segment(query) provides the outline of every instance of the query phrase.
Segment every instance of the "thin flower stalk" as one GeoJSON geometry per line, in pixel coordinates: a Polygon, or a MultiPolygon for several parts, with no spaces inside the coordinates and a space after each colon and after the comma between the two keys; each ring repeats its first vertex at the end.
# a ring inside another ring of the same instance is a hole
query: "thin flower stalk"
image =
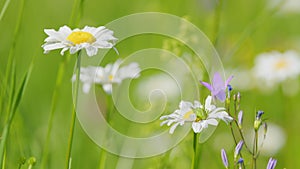
{"type": "MultiPolygon", "coordinates": [[[[72,113],[71,121],[71,125],[68,144],[67,158],[66,169],[68,169],[69,168],[71,155],[73,141],[74,133],[76,118],[77,105],[78,97],[79,84],[79,80],[76,80],[75,82],[75,86],[74,103],[75,101],[72,113]]],[[[80,50],[77,54],[77,58],[76,73],[77,79],[80,79],[80,75],[81,59],[81,52],[80,50]]]]}

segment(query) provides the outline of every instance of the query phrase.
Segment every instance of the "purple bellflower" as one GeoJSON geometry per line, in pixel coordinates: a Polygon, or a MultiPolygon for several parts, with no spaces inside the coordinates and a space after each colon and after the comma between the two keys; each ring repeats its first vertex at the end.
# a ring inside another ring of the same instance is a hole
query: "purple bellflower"
{"type": "Polygon", "coordinates": [[[212,84],[210,84],[206,82],[200,81],[201,84],[211,91],[212,96],[217,99],[221,101],[222,102],[224,102],[226,98],[226,89],[228,86],[233,77],[234,76],[231,76],[224,82],[221,76],[217,71],[214,75],[213,79],[212,84]]]}
{"type": "Polygon", "coordinates": [[[270,158],[266,169],[274,169],[276,165],[277,161],[276,159],[270,158]]]}

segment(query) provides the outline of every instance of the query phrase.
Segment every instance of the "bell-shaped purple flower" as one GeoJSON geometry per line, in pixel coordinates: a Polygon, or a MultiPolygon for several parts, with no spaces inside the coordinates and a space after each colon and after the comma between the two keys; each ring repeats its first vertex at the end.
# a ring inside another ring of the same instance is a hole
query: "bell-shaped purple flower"
{"type": "Polygon", "coordinates": [[[270,158],[266,169],[274,169],[276,165],[277,161],[276,159],[270,158]]]}
{"type": "Polygon", "coordinates": [[[217,71],[214,75],[213,79],[212,84],[210,84],[206,82],[200,81],[201,84],[211,91],[212,96],[217,99],[221,101],[222,102],[224,102],[226,98],[226,89],[228,86],[233,77],[234,76],[230,76],[224,83],[224,81],[221,76],[217,71]]]}

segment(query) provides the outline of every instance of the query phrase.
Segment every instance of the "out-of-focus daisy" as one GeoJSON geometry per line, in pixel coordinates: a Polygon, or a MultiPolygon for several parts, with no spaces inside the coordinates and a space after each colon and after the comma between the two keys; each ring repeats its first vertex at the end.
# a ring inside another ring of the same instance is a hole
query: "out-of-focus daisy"
{"type": "Polygon", "coordinates": [[[212,84],[207,83],[207,82],[200,81],[201,84],[211,91],[212,96],[215,98],[216,98],[222,102],[224,102],[226,98],[226,89],[233,77],[234,76],[231,76],[224,82],[221,76],[217,71],[214,75],[213,79],[212,84]]]}
{"type": "Polygon", "coordinates": [[[280,53],[276,51],[272,51],[274,52],[264,53],[258,55],[255,61],[255,65],[253,69],[253,74],[257,80],[261,83],[265,84],[270,87],[278,83],[280,83],[288,79],[292,78],[296,78],[300,73],[300,57],[296,52],[292,51],[288,51],[284,53],[280,53]]]}
{"type": "Polygon", "coordinates": [[[277,8],[275,7],[279,6],[279,13],[283,14],[286,13],[299,13],[300,11],[300,1],[298,0],[268,0],[268,6],[271,8],[277,8]]]}
{"type": "MultiPolygon", "coordinates": [[[[120,67],[122,61],[123,60],[119,59],[113,64],[108,64],[104,67],[92,67],[92,66],[84,68],[81,68],[80,79],[84,84],[83,85],[83,89],[84,93],[88,93],[90,89],[90,88],[93,83],[102,85],[103,88],[106,93],[110,94],[112,90],[112,84],[117,83],[121,83],[124,79],[131,78],[137,78],[140,76],[139,72],[141,71],[139,67],[138,63],[134,62],[126,66],[120,67]]],[[[72,81],[76,80],[76,75],[73,75],[72,81]]]]}
{"type": "Polygon", "coordinates": [[[199,133],[205,129],[210,125],[217,126],[218,124],[218,120],[222,120],[227,123],[228,123],[233,120],[233,118],[229,116],[225,110],[225,108],[221,107],[219,108],[212,104],[211,105],[212,97],[210,96],[209,95],[206,99],[204,107],[199,101],[194,101],[194,105],[190,102],[185,101],[181,101],[179,105],[179,109],[175,110],[172,114],[163,116],[159,119],[164,120],[161,124],[161,126],[165,124],[168,126],[172,125],[170,129],[169,133],[173,135],[174,131],[178,125],[182,126],[183,125],[187,122],[188,123],[192,123],[192,129],[193,129],[195,133],[199,133]]]}
{"type": "Polygon", "coordinates": [[[58,49],[62,49],[60,53],[63,55],[66,50],[70,49],[70,53],[73,54],[82,49],[86,50],[88,56],[92,56],[97,54],[99,48],[113,48],[114,44],[117,39],[113,35],[113,31],[107,29],[103,26],[97,27],[98,28],[86,26],[82,29],[75,28],[77,29],[71,30],[68,26],[60,27],[58,31],[56,31],[53,29],[45,29],[44,32],[49,36],[45,40],[45,44],[42,45],[45,54],[52,50],[58,49]]]}

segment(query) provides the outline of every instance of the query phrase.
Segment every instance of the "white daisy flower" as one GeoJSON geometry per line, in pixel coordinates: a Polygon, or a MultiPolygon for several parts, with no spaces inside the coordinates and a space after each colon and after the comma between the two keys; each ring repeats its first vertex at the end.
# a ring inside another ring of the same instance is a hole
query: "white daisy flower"
{"type": "Polygon", "coordinates": [[[288,51],[284,53],[280,53],[276,51],[272,51],[274,52],[267,53],[263,53],[257,56],[253,70],[253,75],[254,75],[256,79],[265,84],[268,86],[272,86],[278,83],[280,83],[288,79],[292,79],[298,77],[300,73],[300,57],[296,52],[292,51],[288,51]]]}
{"type": "MultiPolygon", "coordinates": [[[[93,67],[81,68],[80,79],[84,84],[83,85],[83,89],[84,93],[88,93],[90,89],[90,88],[93,83],[102,85],[103,88],[106,93],[110,94],[112,90],[112,84],[116,83],[119,84],[125,79],[129,78],[134,79],[132,78],[137,78],[141,75],[139,73],[141,70],[138,64],[139,63],[134,62],[129,64],[130,65],[120,67],[122,61],[123,60],[119,59],[113,64],[109,64],[104,67],[93,67]]],[[[76,75],[73,75],[72,81],[76,80],[76,75]]]]}
{"type": "Polygon", "coordinates": [[[75,28],[77,29],[72,30],[67,26],[60,27],[58,31],[56,31],[53,29],[45,29],[44,32],[49,36],[45,40],[45,44],[42,45],[45,54],[52,50],[58,49],[62,49],[60,53],[62,56],[66,50],[70,49],[70,53],[73,54],[82,49],[86,50],[88,56],[92,56],[97,54],[99,48],[112,48],[117,40],[113,35],[113,31],[107,29],[103,26],[98,27],[98,28],[86,26],[82,29],[75,28]]]}
{"type": "Polygon", "coordinates": [[[192,123],[192,128],[195,133],[199,133],[205,129],[209,127],[209,125],[217,126],[218,124],[218,120],[222,120],[228,124],[229,122],[233,120],[233,118],[229,116],[223,107],[219,108],[212,104],[211,105],[212,97],[210,96],[209,95],[206,99],[204,107],[199,101],[194,101],[194,104],[191,103],[186,101],[181,101],[179,105],[179,109],[175,110],[173,114],[163,116],[159,119],[161,120],[165,120],[161,123],[161,126],[165,124],[167,124],[167,126],[171,126],[169,133],[173,135],[174,131],[178,125],[182,126],[183,125],[187,122],[188,123],[192,123]]]}
{"type": "Polygon", "coordinates": [[[285,1],[279,0],[268,0],[268,4],[267,2],[268,7],[272,9],[273,8],[279,7],[279,14],[298,13],[299,13],[300,9],[300,1],[298,0],[283,0],[285,1]]]}

